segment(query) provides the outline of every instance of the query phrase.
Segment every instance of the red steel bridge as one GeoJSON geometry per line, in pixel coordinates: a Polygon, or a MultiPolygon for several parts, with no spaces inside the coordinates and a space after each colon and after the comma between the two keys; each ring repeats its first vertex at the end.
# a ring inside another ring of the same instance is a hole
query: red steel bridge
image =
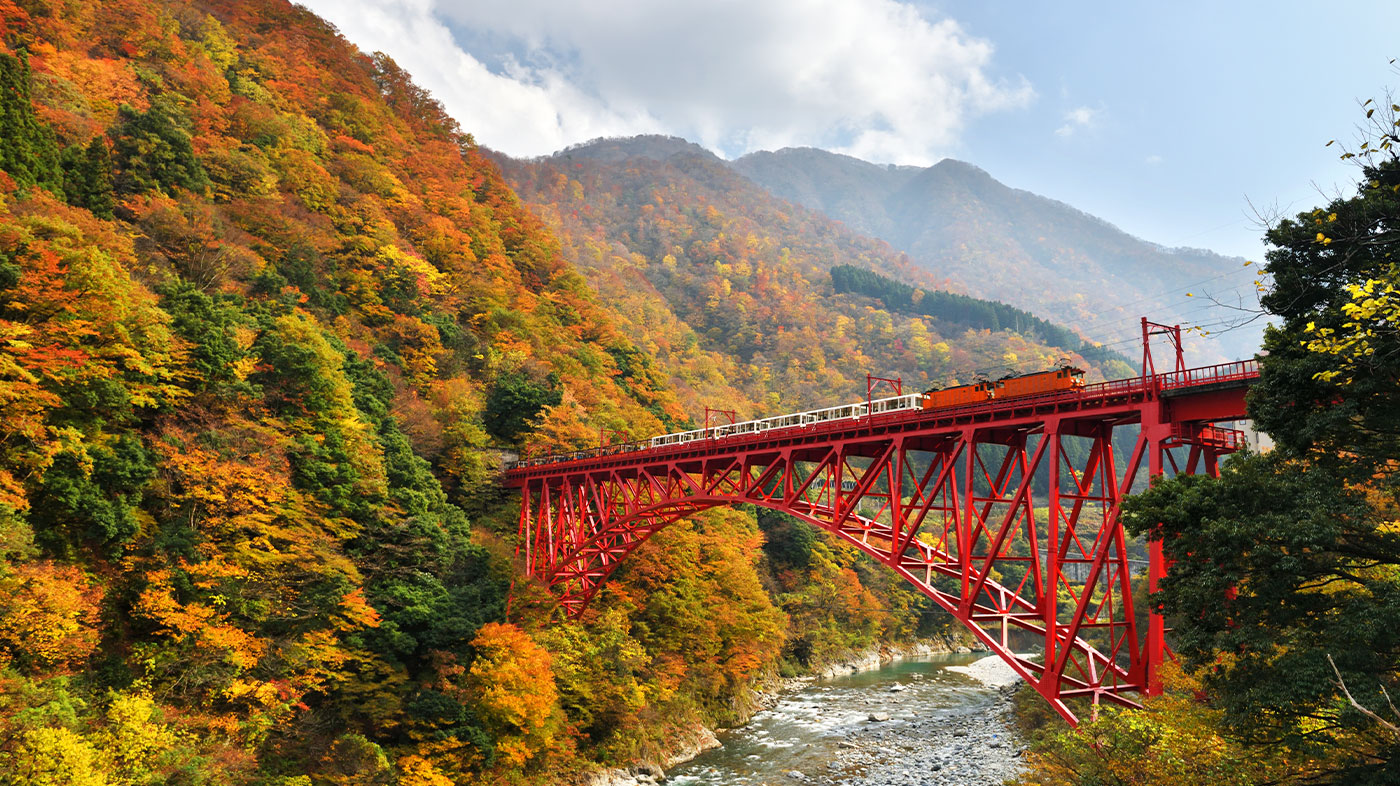
{"type": "MultiPolygon", "coordinates": [[[[832,534],[893,570],[953,615],[1073,724],[1078,719],[1065,699],[1080,697],[1138,707],[1133,695],[1160,691],[1155,669],[1167,653],[1161,616],[1135,607],[1132,579],[1143,572],[1118,519],[1123,497],[1162,473],[1216,473],[1219,458],[1242,447],[1242,432],[1212,424],[1245,418],[1245,391],[1259,376],[1255,360],[1186,369],[1182,360],[1179,328],[1144,322],[1143,375],[1036,395],[938,409],[855,407],[853,415],[808,423],[799,418],[749,433],[708,427],[682,443],[659,438],[521,462],[507,473],[507,484],[520,490],[519,553],[531,575],[548,585],[568,614],[577,616],[627,555],[668,524],[714,506],[749,504],[779,510],[832,534]],[[1166,333],[1177,345],[1174,371],[1156,372],[1147,341],[1153,333],[1166,333]]],[[[1150,591],[1167,569],[1158,543],[1148,543],[1144,558],[1150,591]]]]}

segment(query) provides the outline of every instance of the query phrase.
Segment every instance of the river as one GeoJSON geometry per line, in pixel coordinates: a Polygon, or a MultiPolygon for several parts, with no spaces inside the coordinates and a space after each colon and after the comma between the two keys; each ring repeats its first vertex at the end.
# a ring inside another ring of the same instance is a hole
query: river
{"type": "Polygon", "coordinates": [[[1009,714],[1009,688],[996,688],[951,669],[980,661],[974,671],[995,671],[982,655],[949,654],[899,661],[875,670],[818,682],[808,682],[781,693],[774,706],[755,715],[746,726],[719,733],[722,746],[668,772],[666,783],[675,786],[787,786],[798,783],[850,786],[922,786],[934,784],[999,784],[1017,774],[1022,746],[1009,714]]]}

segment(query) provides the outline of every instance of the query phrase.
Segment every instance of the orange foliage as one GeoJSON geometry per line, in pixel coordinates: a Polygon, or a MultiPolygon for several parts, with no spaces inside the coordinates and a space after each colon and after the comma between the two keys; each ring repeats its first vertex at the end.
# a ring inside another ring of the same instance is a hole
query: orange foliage
{"type": "Polygon", "coordinates": [[[478,654],[465,679],[468,689],[476,699],[483,722],[496,737],[498,754],[508,766],[521,767],[552,745],[564,729],[548,653],[517,627],[507,624],[489,623],[482,627],[472,644],[478,654]]]}
{"type": "Polygon", "coordinates": [[[952,357],[948,343],[965,341],[964,331],[955,325],[928,324],[915,316],[889,313],[871,299],[834,293],[828,271],[835,265],[850,264],[932,288],[938,283],[884,243],[861,236],[818,214],[780,201],[698,148],[652,157],[626,157],[629,144],[670,146],[674,140],[597,141],[610,155],[561,155],[537,161],[501,161],[508,178],[561,238],[563,254],[581,269],[645,352],[655,357],[692,417],[706,405],[738,409],[743,417],[794,411],[863,398],[865,372],[903,377],[906,390],[922,389],[988,369],[1041,370],[1064,352],[1009,332],[998,332],[952,357]]]}
{"type": "Polygon", "coordinates": [[[99,591],[73,566],[56,566],[48,561],[15,565],[8,574],[0,572],[0,655],[0,659],[30,672],[40,673],[77,666],[93,653],[98,643],[97,615],[99,591]]]}
{"type": "MultiPolygon", "coordinates": [[[[549,640],[558,660],[517,627],[497,622],[509,558],[492,533],[504,517],[495,483],[502,445],[485,430],[482,414],[502,375],[524,369],[561,391],[561,403],[532,415],[539,450],[591,445],[601,427],[638,437],[680,427],[707,402],[759,413],[851,396],[863,370],[906,370],[911,385],[938,362],[968,369],[1008,345],[989,338],[950,360],[936,352],[939,333],[825,290],[820,268],[841,253],[889,269],[888,250],[843,236],[831,241],[812,217],[752,208],[678,179],[642,188],[653,173],[551,172],[530,195],[562,240],[514,194],[494,162],[388,58],[360,54],[306,9],[284,1],[58,0],[34,18],[0,0],[0,34],[33,52],[36,112],[64,148],[109,134],[118,189],[114,219],[104,221],[37,188],[21,195],[0,172],[0,452],[0,523],[14,566],[0,565],[0,654],[33,679],[79,666],[105,635],[113,658],[150,687],[205,780],[239,782],[311,773],[330,782],[400,782],[428,786],[485,779],[549,781],[558,763],[571,764],[588,700],[599,704],[582,743],[626,757],[650,720],[735,719],[744,694],[781,650],[785,620],[758,579],[763,540],[747,513],[715,512],[661,534],[625,568],[596,619],[549,640]],[[208,181],[131,185],[141,153],[159,142],[208,181]],[[171,108],[160,137],[133,138],[121,106],[171,108]],[[84,532],[65,523],[103,505],[105,518],[84,532]],[[57,561],[33,562],[26,535],[57,561]],[[497,772],[483,772],[493,745],[497,772]]],[[[867,597],[848,561],[832,560],[811,576],[841,582],[862,615],[867,597]]],[[[0,703],[0,736],[6,735],[19,704],[0,703]]]]}
{"type": "Polygon", "coordinates": [[[182,603],[176,599],[169,583],[172,575],[167,571],[155,571],[147,575],[148,587],[140,593],[133,610],[135,615],[155,623],[163,628],[165,634],[178,638],[191,637],[201,646],[217,652],[231,665],[244,670],[252,668],[267,648],[267,643],[227,622],[228,617],[209,605],[196,602],[182,603]]]}

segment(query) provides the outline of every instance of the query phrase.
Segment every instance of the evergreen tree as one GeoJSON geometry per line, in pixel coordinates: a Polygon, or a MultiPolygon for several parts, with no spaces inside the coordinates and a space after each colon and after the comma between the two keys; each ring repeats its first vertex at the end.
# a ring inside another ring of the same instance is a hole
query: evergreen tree
{"type": "Polygon", "coordinates": [[[850,292],[880,299],[890,311],[917,314],[976,329],[995,331],[1010,328],[1024,335],[1036,335],[1047,344],[1078,352],[1086,359],[1101,366],[1111,363],[1128,364],[1127,359],[1119,353],[1103,349],[1083,340],[1071,330],[1039,318],[1030,313],[998,301],[989,301],[940,290],[921,290],[870,271],[847,265],[839,265],[830,270],[834,290],[839,293],[850,292]]]}
{"type": "Polygon", "coordinates": [[[8,173],[20,187],[40,186],[56,193],[62,189],[62,173],[59,166],[58,150],[52,131],[38,119],[31,101],[31,76],[27,59],[22,53],[18,56],[0,53],[0,169],[8,173]]]}
{"type": "Polygon", "coordinates": [[[483,423],[488,433],[505,442],[514,441],[528,429],[531,421],[546,407],[557,405],[563,400],[557,377],[552,373],[545,384],[538,383],[521,371],[501,375],[496,381],[487,397],[483,418],[483,423]]]}
{"type": "Polygon", "coordinates": [[[114,216],[115,203],[111,156],[107,140],[104,136],[97,136],[85,147],[73,146],[64,149],[62,157],[64,193],[69,204],[86,208],[99,217],[110,219],[114,216]]]}
{"type": "Polygon", "coordinates": [[[120,193],[140,193],[153,190],[169,192],[177,187],[201,193],[210,186],[207,174],[195,155],[187,119],[175,100],[167,95],[155,99],[147,111],[139,113],[129,106],[123,106],[120,111],[121,119],[113,134],[116,170],[116,187],[120,193]]]}

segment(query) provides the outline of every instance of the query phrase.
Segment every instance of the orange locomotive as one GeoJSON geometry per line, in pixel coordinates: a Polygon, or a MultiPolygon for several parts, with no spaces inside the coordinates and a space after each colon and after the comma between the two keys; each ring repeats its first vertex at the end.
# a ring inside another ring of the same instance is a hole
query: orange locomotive
{"type": "Polygon", "coordinates": [[[985,401],[993,398],[994,382],[982,381],[973,384],[959,386],[943,389],[931,389],[924,392],[922,402],[923,409],[935,409],[985,401]]]}
{"type": "Polygon", "coordinates": [[[936,409],[980,402],[992,399],[1012,398],[1056,391],[1077,389],[1084,387],[1083,370],[1069,366],[1064,366],[1053,370],[1008,377],[995,381],[984,381],[940,390],[932,389],[923,393],[922,408],[927,409],[936,409]]]}

